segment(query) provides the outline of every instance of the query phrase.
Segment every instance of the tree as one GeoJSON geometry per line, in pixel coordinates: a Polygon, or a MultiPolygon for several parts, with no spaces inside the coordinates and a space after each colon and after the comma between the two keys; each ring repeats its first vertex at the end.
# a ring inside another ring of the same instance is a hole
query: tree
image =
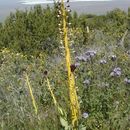
{"type": "Polygon", "coordinates": [[[130,6],[128,9],[128,31],[130,31],[130,6]]]}

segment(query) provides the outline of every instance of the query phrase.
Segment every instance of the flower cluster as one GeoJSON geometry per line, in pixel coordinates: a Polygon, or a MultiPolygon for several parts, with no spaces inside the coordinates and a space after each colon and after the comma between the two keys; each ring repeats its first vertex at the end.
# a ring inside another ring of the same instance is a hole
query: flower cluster
{"type": "Polygon", "coordinates": [[[81,56],[77,56],[75,57],[76,61],[81,61],[85,62],[91,60],[91,58],[93,58],[96,54],[97,52],[94,50],[90,50],[88,51],[87,51],[83,54],[79,55],[81,56]]]}
{"type": "Polygon", "coordinates": [[[88,50],[90,51],[85,52],[85,55],[90,57],[94,57],[96,55],[97,51],[93,50],[88,50]]]}
{"type": "Polygon", "coordinates": [[[111,71],[110,76],[115,77],[120,77],[121,75],[121,68],[119,67],[115,67],[117,68],[114,68],[112,72],[111,71]]]}

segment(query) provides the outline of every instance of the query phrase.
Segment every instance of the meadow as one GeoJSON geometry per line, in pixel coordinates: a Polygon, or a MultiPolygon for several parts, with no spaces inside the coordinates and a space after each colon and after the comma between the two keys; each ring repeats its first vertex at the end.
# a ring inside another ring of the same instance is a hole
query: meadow
{"type": "Polygon", "coordinates": [[[88,14],[84,14],[77,16],[76,12],[72,15],[69,16],[72,24],[69,28],[70,29],[68,37],[72,45],[70,46],[71,62],[70,69],[72,74],[74,75],[75,83],[80,111],[78,118],[78,122],[75,128],[73,127],[72,122],[71,106],[68,83],[68,78],[65,58],[66,56],[64,51],[59,43],[60,37],[57,28],[57,18],[54,18],[55,10],[47,7],[46,11],[39,6],[37,6],[30,11],[23,12],[17,11],[16,14],[12,14],[6,19],[5,23],[0,25],[0,106],[0,130],[130,130],[130,66],[129,25],[130,10],[126,13],[118,9],[101,16],[97,16],[88,14]],[[43,12],[41,14],[41,8],[43,12]]]}

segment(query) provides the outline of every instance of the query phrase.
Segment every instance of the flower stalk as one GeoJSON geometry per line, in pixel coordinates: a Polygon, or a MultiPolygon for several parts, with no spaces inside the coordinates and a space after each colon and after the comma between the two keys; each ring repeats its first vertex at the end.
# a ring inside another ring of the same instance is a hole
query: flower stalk
{"type": "Polygon", "coordinates": [[[53,92],[48,78],[46,79],[47,81],[47,85],[53,99],[54,105],[57,106],[57,102],[55,96],[53,92]]]}
{"type": "Polygon", "coordinates": [[[36,116],[38,114],[38,110],[35,99],[33,93],[32,88],[30,83],[29,78],[27,74],[25,74],[26,78],[26,82],[29,90],[32,101],[32,102],[36,116]]]}
{"type": "Polygon", "coordinates": [[[76,130],[76,126],[78,125],[79,112],[80,110],[78,100],[76,89],[75,85],[75,81],[73,73],[71,71],[71,67],[70,69],[71,63],[71,59],[69,46],[69,42],[67,32],[68,31],[66,19],[67,19],[66,12],[63,0],[61,2],[61,8],[63,19],[63,37],[65,49],[66,66],[67,68],[68,74],[68,78],[69,94],[70,99],[71,113],[71,117],[73,128],[75,130],[76,130]]]}

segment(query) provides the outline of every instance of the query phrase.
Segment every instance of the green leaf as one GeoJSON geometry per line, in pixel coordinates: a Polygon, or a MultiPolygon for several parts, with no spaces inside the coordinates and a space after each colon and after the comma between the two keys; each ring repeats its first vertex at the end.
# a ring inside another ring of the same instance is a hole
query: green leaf
{"type": "Polygon", "coordinates": [[[69,128],[68,121],[61,117],[60,116],[60,121],[62,126],[65,127],[65,130],[69,130],[67,129],[69,128]]]}
{"type": "Polygon", "coordinates": [[[79,130],[86,130],[86,126],[85,126],[81,124],[79,127],[79,130]]]}

